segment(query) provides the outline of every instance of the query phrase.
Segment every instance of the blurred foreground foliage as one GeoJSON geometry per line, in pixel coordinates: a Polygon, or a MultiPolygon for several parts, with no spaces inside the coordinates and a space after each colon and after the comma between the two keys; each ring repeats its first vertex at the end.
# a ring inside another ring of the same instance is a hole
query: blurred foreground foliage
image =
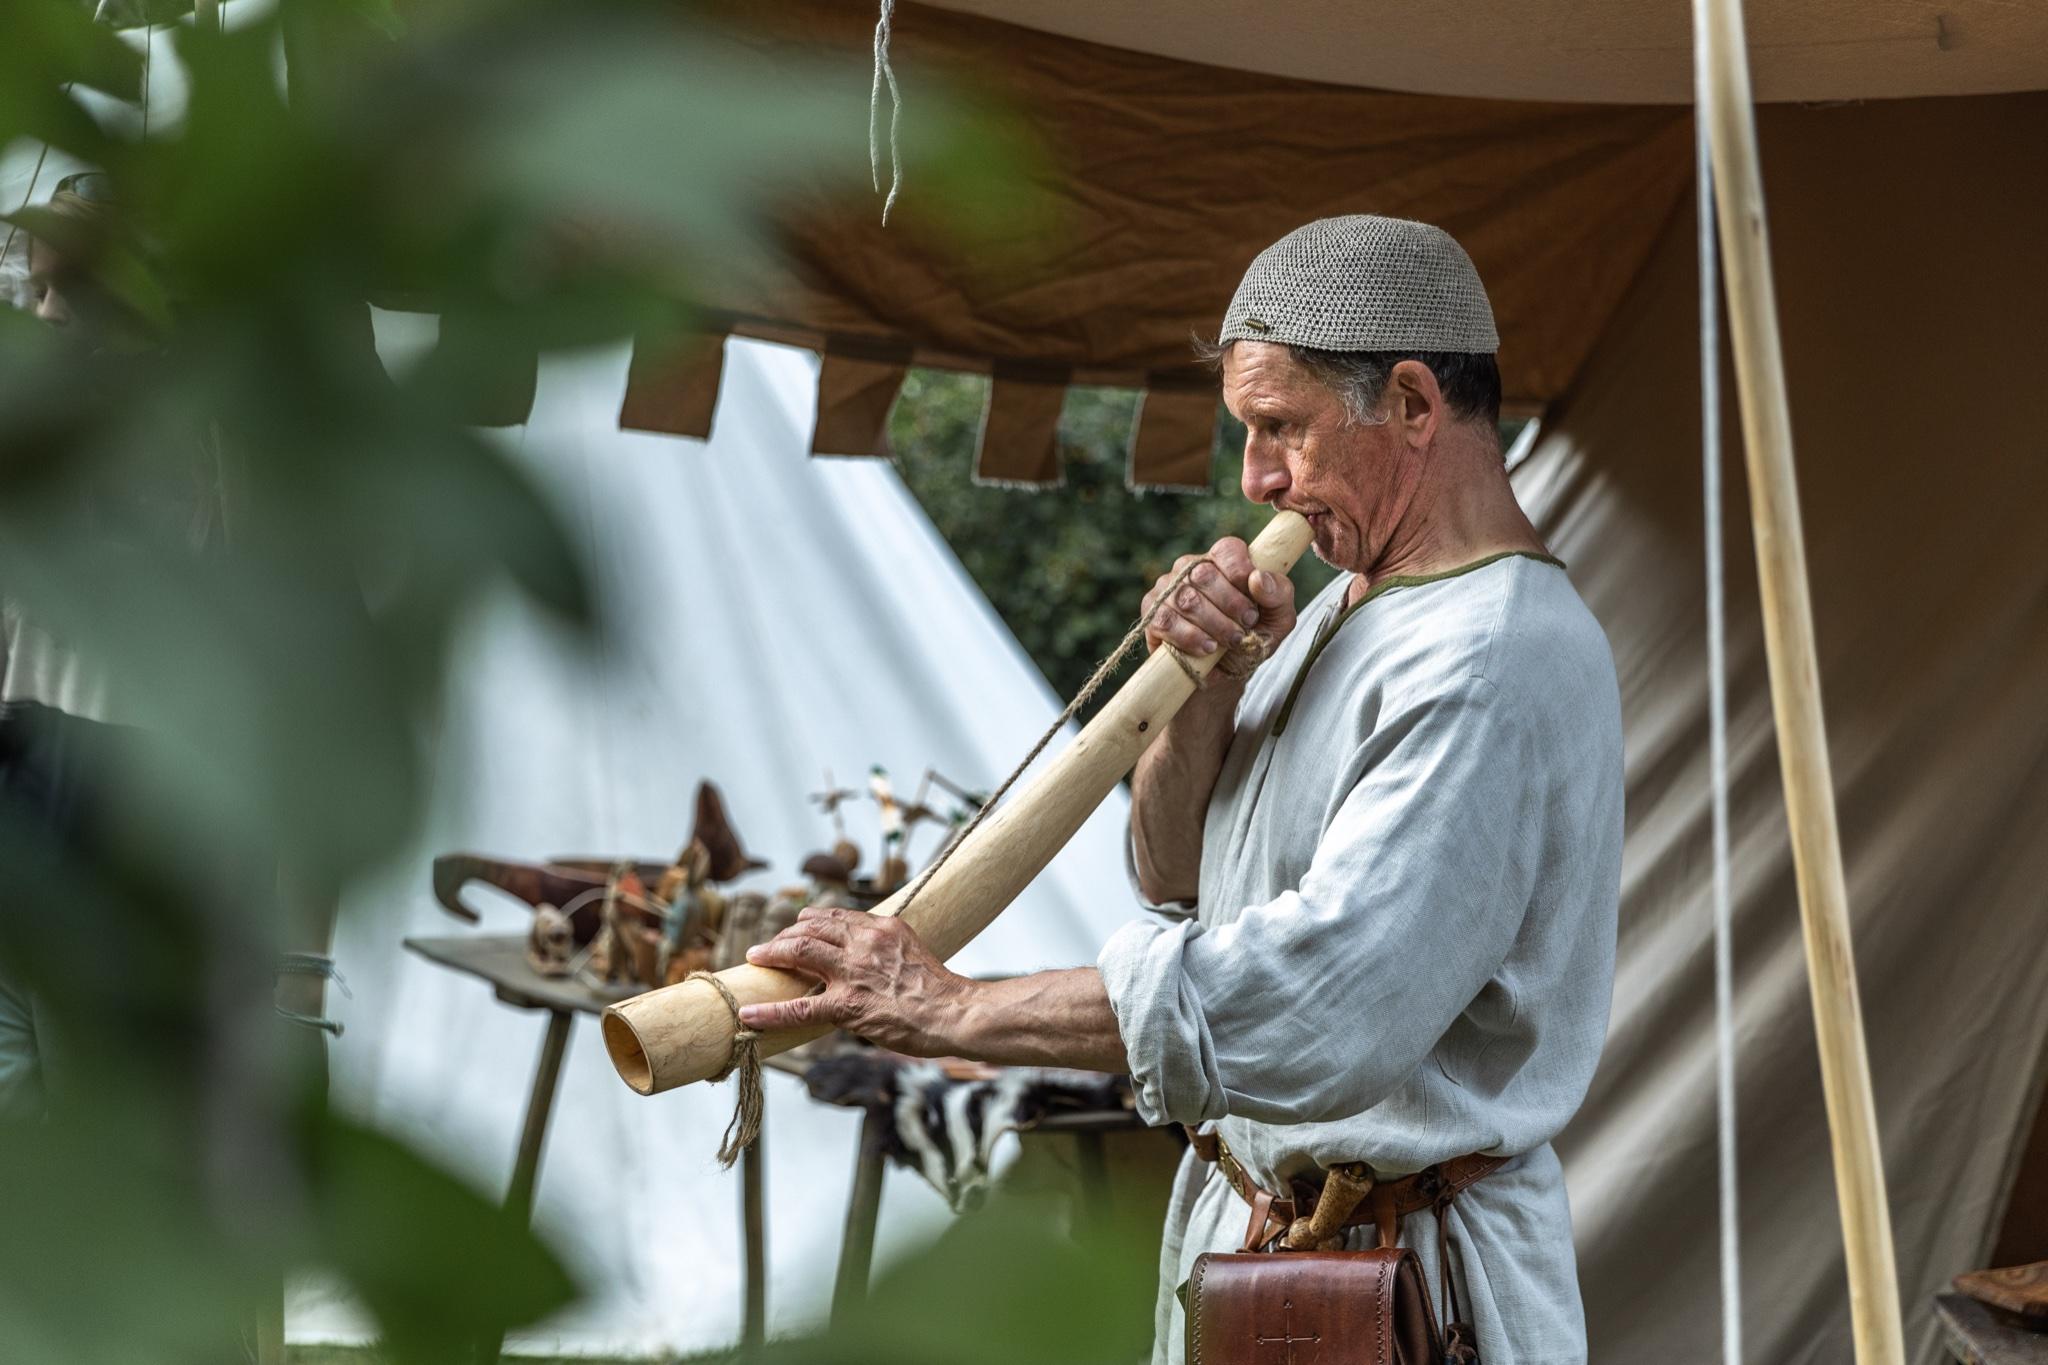
{"type": "MultiPolygon", "coordinates": [[[[674,4],[300,0],[234,4],[227,31],[199,26],[176,0],[28,0],[11,8],[0,52],[0,150],[45,145],[100,172],[107,211],[89,222],[26,210],[12,252],[35,236],[67,260],[68,328],[0,309],[0,596],[111,679],[113,714],[137,727],[58,745],[95,795],[61,816],[24,783],[0,784],[0,990],[33,1019],[46,1065],[46,1111],[0,1125],[0,1357],[10,1362],[215,1362],[245,1359],[288,1271],[317,1267],[346,1281],[376,1320],[388,1360],[449,1365],[477,1340],[559,1308],[575,1291],[555,1256],[486,1198],[392,1139],[328,1111],[322,1039],[271,1012],[274,959],[356,879],[401,847],[423,810],[425,735],[459,623],[487,588],[506,586],[577,636],[600,611],[554,507],[469,418],[529,375],[534,352],[651,334],[683,322],[693,274],[744,267],[768,248],[760,223],[787,186],[865,188],[867,71],[757,69],[701,52],[693,19],[674,4]],[[442,313],[442,346],[399,383],[387,378],[372,348],[370,302],[442,313]],[[188,97],[173,115],[139,118],[143,63],[115,22],[170,23],[152,51],[183,69],[188,97]]],[[[928,202],[1000,216],[1006,163],[989,127],[932,95],[903,149],[928,202]]]]}

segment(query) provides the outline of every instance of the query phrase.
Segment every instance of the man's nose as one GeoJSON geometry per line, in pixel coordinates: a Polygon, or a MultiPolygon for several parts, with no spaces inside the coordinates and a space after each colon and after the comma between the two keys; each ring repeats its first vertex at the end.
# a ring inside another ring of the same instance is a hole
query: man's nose
{"type": "Polygon", "coordinates": [[[1272,449],[1269,442],[1262,440],[1256,435],[1247,436],[1240,489],[1249,501],[1274,504],[1291,484],[1284,462],[1272,449]]]}

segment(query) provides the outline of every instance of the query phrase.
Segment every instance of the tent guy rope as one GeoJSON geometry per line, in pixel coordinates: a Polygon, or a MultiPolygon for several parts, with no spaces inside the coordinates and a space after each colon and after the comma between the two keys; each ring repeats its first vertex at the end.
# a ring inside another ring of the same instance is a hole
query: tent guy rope
{"type": "Polygon", "coordinates": [[[1863,1365],[1903,1365],[1905,1355],[1896,1262],[1851,939],[1846,889],[1820,693],[1819,669],[1795,474],[1789,409],[1769,250],[1742,11],[1739,0],[1695,0],[1701,64],[1699,117],[1706,123],[1748,472],[1766,651],[1845,1250],[1856,1358],[1863,1365]]]}
{"type": "MultiPolygon", "coordinates": [[[[1723,514],[1718,260],[1714,224],[1714,193],[1710,142],[1704,118],[1695,118],[1697,248],[1699,279],[1701,413],[1707,634],[1714,1003],[1719,1250],[1723,1365],[1742,1365],[1742,1336],[1736,1102],[1736,1042],[1733,1005],[1725,625],[1725,570],[1723,514]]],[[[1694,7],[1696,107],[1704,110],[1707,100],[1703,9],[1694,7]]]]}

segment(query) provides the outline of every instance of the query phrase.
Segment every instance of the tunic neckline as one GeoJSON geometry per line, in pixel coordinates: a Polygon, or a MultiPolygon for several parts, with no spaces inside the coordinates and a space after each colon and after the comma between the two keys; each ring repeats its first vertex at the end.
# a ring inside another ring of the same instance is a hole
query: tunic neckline
{"type": "Polygon", "coordinates": [[[1505,550],[1484,556],[1471,562],[1435,573],[1390,576],[1373,585],[1356,602],[1341,606],[1326,619],[1306,654],[1269,733],[1271,739],[1283,734],[1299,694],[1314,663],[1342,625],[1369,603],[1394,590],[1425,585],[1462,576],[1508,558],[1528,558],[1564,570],[1566,566],[1563,561],[1546,553],[1527,550],[1505,550]]]}

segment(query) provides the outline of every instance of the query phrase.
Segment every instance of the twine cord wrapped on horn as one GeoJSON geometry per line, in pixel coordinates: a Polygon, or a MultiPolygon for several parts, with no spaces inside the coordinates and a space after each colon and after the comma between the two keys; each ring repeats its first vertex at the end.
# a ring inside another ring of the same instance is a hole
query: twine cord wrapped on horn
{"type": "Polygon", "coordinates": [[[710,1078],[715,1083],[738,1071],[739,1087],[735,1109],[717,1155],[722,1168],[729,1169],[744,1150],[754,1142],[760,1131],[764,1105],[761,1063],[757,1046],[759,1033],[745,1027],[740,1020],[740,1004],[728,986],[713,973],[703,970],[691,972],[685,980],[706,982],[721,996],[732,1013],[735,1027],[731,1053],[725,1068],[710,1078]]]}

